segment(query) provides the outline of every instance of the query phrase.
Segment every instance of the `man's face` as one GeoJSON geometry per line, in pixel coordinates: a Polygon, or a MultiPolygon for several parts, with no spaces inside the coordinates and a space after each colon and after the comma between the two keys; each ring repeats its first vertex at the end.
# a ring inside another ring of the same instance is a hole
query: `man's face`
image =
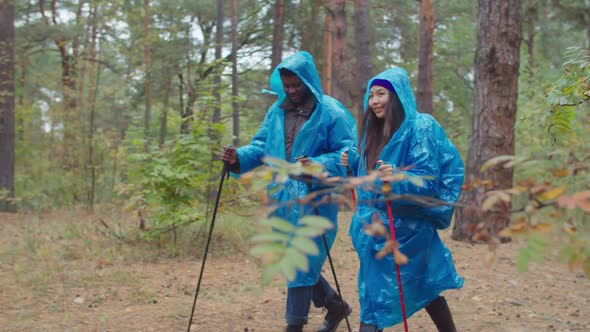
{"type": "Polygon", "coordinates": [[[303,103],[310,92],[308,88],[301,80],[298,76],[294,75],[282,75],[281,78],[284,90],[288,98],[295,106],[299,106],[303,103]]]}

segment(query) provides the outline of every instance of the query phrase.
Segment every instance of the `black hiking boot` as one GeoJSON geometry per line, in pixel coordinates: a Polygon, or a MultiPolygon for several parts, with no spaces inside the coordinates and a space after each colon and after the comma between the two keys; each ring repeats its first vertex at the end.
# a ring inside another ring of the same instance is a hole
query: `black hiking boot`
{"type": "Polygon", "coordinates": [[[361,322],[360,325],[359,332],[381,332],[384,330],[379,330],[377,326],[376,325],[366,324],[361,322]]]}
{"type": "Polygon", "coordinates": [[[345,301],[338,301],[338,302],[326,305],[328,311],[326,315],[325,319],[321,327],[316,332],[335,332],[341,321],[351,314],[352,310],[349,306],[345,301]]]}
{"type": "Polygon", "coordinates": [[[285,330],[285,332],[303,332],[303,325],[288,325],[285,330]]]}

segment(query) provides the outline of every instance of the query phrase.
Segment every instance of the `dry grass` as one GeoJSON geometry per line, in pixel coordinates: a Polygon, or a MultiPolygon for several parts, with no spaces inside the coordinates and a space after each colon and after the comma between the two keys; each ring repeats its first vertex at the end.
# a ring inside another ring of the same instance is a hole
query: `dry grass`
{"type": "MultiPolygon", "coordinates": [[[[199,226],[179,234],[178,257],[171,257],[170,237],[152,244],[139,240],[136,218],[118,214],[114,208],[106,208],[109,214],[91,214],[75,210],[51,212],[40,215],[22,215],[0,214],[0,330],[8,331],[186,331],[200,265],[201,252],[195,249],[203,246],[207,232],[206,227],[195,241],[199,226]],[[125,240],[118,239],[97,222],[101,217],[110,229],[125,240]]],[[[446,293],[460,332],[531,331],[590,331],[590,283],[581,273],[568,271],[564,264],[552,258],[542,264],[533,264],[528,273],[518,273],[514,261],[520,244],[516,241],[499,247],[496,264],[488,269],[483,262],[488,248],[451,241],[448,232],[442,232],[441,236],[452,250],[458,271],[466,279],[463,289],[446,293]]],[[[237,331],[277,332],[283,327],[285,292],[284,281],[276,280],[264,289],[260,284],[260,268],[255,260],[245,253],[250,246],[248,240],[252,231],[251,222],[232,216],[218,218],[197,307],[193,330],[218,332],[237,331]]],[[[355,310],[350,319],[353,328],[358,326],[358,304],[356,298],[356,276],[358,260],[346,232],[351,212],[341,214],[340,232],[332,253],[343,294],[355,310]]],[[[410,331],[435,331],[425,312],[419,312],[409,319],[410,331]]],[[[313,307],[307,331],[312,331],[322,323],[324,313],[313,307]]],[[[400,331],[399,326],[385,331],[400,331]]],[[[326,277],[331,275],[326,264],[326,277]]],[[[339,332],[347,330],[343,323],[339,332]]]]}

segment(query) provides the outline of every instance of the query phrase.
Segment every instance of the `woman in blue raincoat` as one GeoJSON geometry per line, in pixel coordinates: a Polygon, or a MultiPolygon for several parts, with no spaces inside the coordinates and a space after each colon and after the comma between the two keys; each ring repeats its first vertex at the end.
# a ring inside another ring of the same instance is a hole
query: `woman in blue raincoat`
{"type": "MultiPolygon", "coordinates": [[[[250,144],[236,149],[230,146],[224,146],[221,159],[228,164],[233,174],[243,174],[263,164],[262,158],[268,156],[292,162],[299,160],[305,164],[310,162],[321,163],[330,176],[345,175],[345,170],[340,164],[340,152],[343,148],[356,145],[356,129],[354,119],[341,103],[335,99],[322,93],[321,83],[311,56],[308,52],[299,52],[287,58],[275,68],[270,79],[270,88],[279,98],[269,109],[260,128],[253,138],[250,144]]],[[[344,302],[340,300],[337,294],[320,274],[327,255],[321,236],[314,239],[321,252],[316,256],[309,257],[309,268],[307,272],[298,271],[294,280],[289,281],[286,308],[287,331],[301,331],[307,322],[311,301],[317,307],[326,307],[328,310],[324,324],[318,331],[325,332],[335,331],[341,320],[351,313],[350,307],[344,302]]],[[[329,248],[333,244],[337,231],[337,218],[338,206],[334,204],[325,204],[318,207],[316,212],[311,206],[296,203],[297,199],[306,196],[310,189],[306,183],[289,178],[271,197],[278,202],[292,202],[292,204],[276,209],[273,214],[295,224],[306,214],[318,214],[332,221],[335,227],[325,234],[329,248]]]]}
{"type": "MultiPolygon", "coordinates": [[[[430,115],[417,112],[415,100],[406,71],[401,68],[393,68],[380,73],[368,82],[365,98],[365,117],[359,132],[361,140],[357,149],[343,150],[340,162],[358,176],[364,176],[375,170],[382,176],[389,176],[403,169],[408,175],[424,177],[424,186],[419,186],[408,180],[391,183],[391,193],[426,196],[452,203],[457,201],[463,184],[464,168],[459,154],[441,127],[430,115]]],[[[400,266],[403,293],[406,311],[408,317],[424,307],[439,330],[447,332],[456,331],[451,314],[445,299],[440,294],[443,290],[459,288],[463,285],[463,280],[456,272],[450,252],[440,239],[437,230],[447,228],[450,224],[454,209],[451,204],[437,207],[423,207],[407,200],[403,201],[391,201],[398,250],[409,258],[409,263],[400,266]]],[[[403,321],[393,254],[379,259],[374,256],[385,246],[386,238],[367,235],[363,228],[374,220],[379,220],[389,230],[389,220],[383,194],[365,187],[358,190],[358,206],[350,227],[350,235],[360,261],[358,288],[360,307],[361,332],[375,332],[403,321]]]]}

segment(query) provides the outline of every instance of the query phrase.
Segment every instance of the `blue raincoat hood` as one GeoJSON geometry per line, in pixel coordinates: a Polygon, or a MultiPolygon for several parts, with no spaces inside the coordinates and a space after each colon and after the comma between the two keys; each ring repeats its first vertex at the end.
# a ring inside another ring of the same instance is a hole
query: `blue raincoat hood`
{"type": "MultiPolygon", "coordinates": [[[[270,79],[270,88],[279,98],[270,107],[260,128],[250,143],[237,149],[240,166],[240,173],[244,173],[262,165],[262,157],[269,156],[286,160],[284,110],[279,107],[286,96],[278,69],[285,68],[296,74],[311,91],[317,100],[315,108],[309,119],[303,125],[292,144],[290,162],[294,162],[294,158],[304,155],[309,157],[311,161],[322,164],[325,170],[331,176],[345,176],[345,170],[340,164],[340,151],[347,147],[353,147],[356,143],[356,126],[350,113],[339,101],[322,93],[321,83],[310,53],[302,51],[290,56],[275,68],[270,79]]],[[[310,205],[297,204],[296,200],[307,195],[309,190],[306,184],[289,178],[284,184],[275,184],[272,189],[278,189],[269,196],[278,202],[292,202],[274,211],[274,215],[296,224],[300,218],[307,214],[316,214],[310,205]]],[[[313,239],[320,250],[319,256],[309,256],[309,270],[305,272],[298,272],[296,278],[288,284],[289,288],[314,285],[318,279],[327,254],[320,236],[313,239]]],[[[337,216],[338,206],[334,204],[325,204],[318,207],[319,214],[333,222],[335,227],[325,234],[329,247],[333,243],[337,230],[337,216]]]]}
{"type": "Polygon", "coordinates": [[[323,94],[320,79],[319,77],[311,55],[305,51],[296,53],[287,58],[274,69],[270,79],[270,87],[273,92],[279,96],[279,102],[282,102],[286,95],[282,83],[279,70],[283,68],[287,69],[296,74],[311,91],[317,101],[322,101],[323,94]]]}
{"type": "MultiPolygon", "coordinates": [[[[408,180],[392,183],[392,193],[432,197],[452,203],[457,202],[463,182],[463,163],[457,150],[447,137],[441,126],[429,115],[418,112],[407,72],[401,68],[391,68],[377,75],[368,82],[364,103],[367,110],[371,83],[376,79],[386,80],[391,83],[404,108],[405,118],[402,124],[382,150],[378,158],[397,167],[409,167],[409,175],[426,177],[424,187],[418,187],[408,180]]],[[[409,257],[409,263],[400,267],[403,285],[404,298],[408,317],[430,303],[444,290],[462,287],[463,281],[456,272],[450,252],[440,239],[437,230],[448,227],[454,210],[452,206],[429,208],[420,206],[411,202],[392,201],[393,220],[400,251],[409,257]]],[[[376,325],[381,329],[400,323],[402,319],[394,262],[391,254],[378,261],[374,256],[385,245],[385,239],[365,234],[363,229],[375,214],[388,230],[389,220],[382,195],[374,191],[358,189],[358,206],[350,226],[350,234],[361,263],[358,280],[358,288],[362,322],[376,325]]],[[[349,162],[354,174],[361,176],[369,173],[362,158],[366,133],[362,133],[360,151],[353,150],[349,152],[349,162]]]]}

